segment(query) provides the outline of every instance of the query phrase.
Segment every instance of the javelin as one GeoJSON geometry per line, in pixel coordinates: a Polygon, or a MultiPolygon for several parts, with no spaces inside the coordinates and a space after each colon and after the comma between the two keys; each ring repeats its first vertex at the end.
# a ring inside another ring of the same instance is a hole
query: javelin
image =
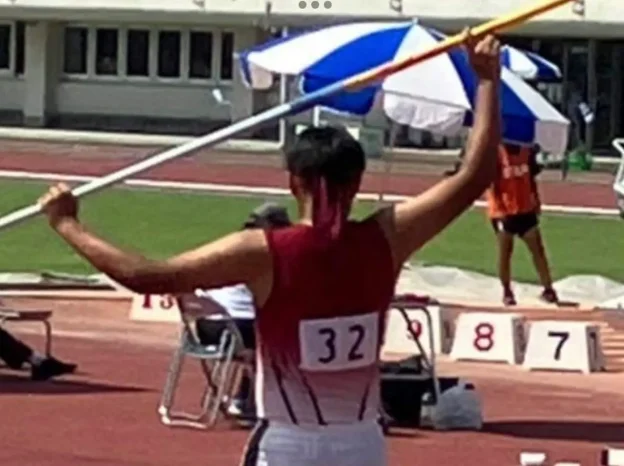
{"type": "MultiPolygon", "coordinates": [[[[213,146],[240,133],[283,117],[299,113],[315,106],[324,99],[342,92],[354,90],[379,81],[386,77],[447,51],[452,48],[462,44],[466,36],[461,33],[445,39],[426,51],[398,60],[389,62],[292,100],[235,123],[229,126],[158,154],[73,189],[72,193],[78,198],[104,189],[169,161],[194,152],[202,148],[213,146]]],[[[471,34],[477,37],[511,28],[536,16],[573,1],[577,2],[580,0],[546,0],[537,4],[484,23],[471,29],[471,34]]],[[[17,224],[41,213],[42,209],[37,203],[0,217],[0,229],[17,224]]]]}

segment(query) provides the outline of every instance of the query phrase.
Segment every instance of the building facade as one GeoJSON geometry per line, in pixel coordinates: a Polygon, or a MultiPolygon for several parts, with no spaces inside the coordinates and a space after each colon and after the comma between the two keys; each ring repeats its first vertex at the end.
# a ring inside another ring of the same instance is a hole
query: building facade
{"type": "MultiPolygon", "coordinates": [[[[451,32],[505,13],[530,2],[526,0],[446,0],[442,2],[428,2],[424,0],[329,0],[323,1],[273,0],[193,0],[174,2],[165,0],[0,0],[0,96],[0,124],[191,134],[202,133],[275,104],[279,99],[279,91],[251,92],[241,81],[233,53],[263,41],[283,27],[299,28],[339,21],[362,19],[396,19],[418,17],[423,23],[451,32]],[[218,88],[229,103],[217,102],[212,91],[218,88]]],[[[540,85],[541,90],[566,114],[573,112],[570,103],[580,99],[588,102],[596,114],[595,124],[578,129],[576,136],[598,150],[608,148],[613,137],[624,135],[624,105],[622,87],[624,64],[624,9],[623,0],[590,0],[585,7],[585,16],[581,18],[564,6],[520,28],[506,38],[514,45],[534,50],[561,66],[565,76],[562,83],[540,85]]]]}

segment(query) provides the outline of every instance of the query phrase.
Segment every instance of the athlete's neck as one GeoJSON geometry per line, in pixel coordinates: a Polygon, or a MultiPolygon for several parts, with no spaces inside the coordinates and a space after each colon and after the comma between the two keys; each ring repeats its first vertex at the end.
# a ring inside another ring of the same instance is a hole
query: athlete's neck
{"type": "MultiPolygon", "coordinates": [[[[311,226],[313,223],[313,199],[311,195],[307,194],[297,199],[297,203],[299,219],[298,223],[311,226]]],[[[348,219],[349,213],[351,209],[349,205],[347,216],[348,219]]]]}
{"type": "Polygon", "coordinates": [[[313,213],[313,203],[312,196],[306,194],[297,200],[299,219],[299,224],[312,225],[313,213]]]}

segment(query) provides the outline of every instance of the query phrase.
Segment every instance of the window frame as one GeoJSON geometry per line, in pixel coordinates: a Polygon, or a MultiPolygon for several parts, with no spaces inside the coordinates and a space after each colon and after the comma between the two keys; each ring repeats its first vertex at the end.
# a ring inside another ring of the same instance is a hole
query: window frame
{"type": "Polygon", "coordinates": [[[154,29],[148,26],[129,24],[120,28],[121,34],[120,39],[122,56],[119,77],[122,80],[130,82],[149,83],[152,79],[155,70],[154,65],[153,43],[157,38],[154,33],[154,29]],[[148,59],[147,74],[146,76],[134,75],[127,75],[127,66],[128,34],[130,30],[145,31],[148,33],[148,44],[147,55],[148,59]]]}
{"type": "Polygon", "coordinates": [[[63,59],[61,65],[61,73],[63,78],[80,81],[99,79],[99,76],[90,76],[92,68],[94,70],[95,50],[95,40],[92,28],[88,24],[82,23],[73,23],[64,25],[62,33],[63,33],[63,37],[61,41],[63,49],[62,48],[63,59]],[[65,46],[65,39],[64,41],[65,33],[67,28],[83,28],[87,30],[86,57],[86,73],[73,73],[65,72],[64,68],[65,46]]]}
{"type": "Polygon", "coordinates": [[[214,83],[217,81],[215,77],[215,65],[217,61],[215,58],[216,42],[220,43],[220,39],[217,39],[217,36],[220,36],[220,31],[197,28],[191,28],[186,31],[188,39],[187,46],[187,54],[188,54],[185,72],[189,83],[199,84],[214,83]],[[190,76],[191,64],[191,33],[201,33],[210,34],[211,38],[211,44],[210,77],[206,78],[198,78],[190,76]]]}
{"type": "Polygon", "coordinates": [[[173,27],[164,26],[154,28],[154,38],[155,36],[154,46],[150,41],[150,48],[153,48],[155,54],[154,73],[150,76],[153,81],[164,84],[173,83],[179,83],[188,80],[188,72],[185,73],[186,63],[188,63],[188,50],[185,55],[185,51],[188,47],[188,30],[184,29],[177,29],[173,27]],[[160,39],[159,34],[162,32],[176,32],[180,34],[179,57],[179,77],[163,77],[158,75],[159,63],[159,53],[160,39]]]}
{"type": "MultiPolygon", "coordinates": [[[[127,23],[123,24],[73,22],[63,23],[63,34],[66,28],[87,28],[87,72],[83,74],[62,72],[62,80],[67,81],[120,82],[154,84],[182,84],[191,86],[227,84],[231,84],[234,78],[230,79],[221,79],[221,59],[222,38],[224,33],[234,33],[234,45],[236,41],[236,31],[217,27],[203,27],[193,26],[183,27],[165,24],[154,26],[148,26],[144,24],[127,23]],[[159,35],[160,31],[172,31],[180,33],[180,77],[170,78],[158,76],[158,59],[159,35]],[[193,78],[189,77],[190,67],[190,40],[191,32],[207,33],[212,35],[211,78],[193,78]],[[96,75],[97,29],[99,29],[117,29],[118,36],[117,75],[96,75]],[[148,45],[148,76],[128,76],[127,71],[127,56],[128,30],[140,30],[149,32],[148,45]]],[[[232,69],[235,74],[234,58],[232,55],[232,69]]],[[[15,26],[11,33],[15,35],[15,26]]]]}
{"type": "Polygon", "coordinates": [[[27,59],[26,54],[27,32],[27,22],[23,20],[16,20],[13,25],[12,38],[12,42],[13,56],[12,65],[13,75],[21,80],[24,76],[26,71],[26,63],[27,59]],[[22,71],[18,73],[17,66],[17,53],[18,49],[17,36],[17,29],[20,22],[23,26],[24,30],[22,58],[23,63],[22,66],[22,71]]]}
{"type": "MultiPolygon", "coordinates": [[[[17,25],[18,21],[4,20],[0,20],[0,25],[5,26],[9,26],[10,29],[9,34],[9,51],[8,49],[9,57],[9,64],[8,68],[0,68],[0,78],[16,77],[21,78],[23,77],[23,73],[17,74],[16,71],[17,49],[17,25]]],[[[24,43],[24,49],[25,47],[25,41],[24,43]]]]}
{"type": "MultiPolygon", "coordinates": [[[[87,43],[92,47],[93,56],[92,59],[92,68],[89,68],[89,60],[87,60],[87,75],[91,78],[100,81],[108,81],[112,80],[115,81],[119,80],[122,58],[122,51],[126,52],[121,46],[121,40],[122,30],[117,26],[102,24],[97,24],[89,30],[87,43]],[[116,73],[112,74],[97,74],[97,31],[101,29],[110,30],[112,29],[117,32],[117,54],[116,73]]],[[[90,50],[88,46],[88,54],[90,50]]]]}
{"type": "Polygon", "coordinates": [[[218,64],[216,69],[218,70],[217,79],[218,83],[231,83],[234,81],[236,72],[236,65],[234,56],[236,52],[236,34],[235,30],[222,28],[218,31],[219,35],[218,54],[218,64]],[[231,62],[231,78],[223,78],[222,60],[223,56],[223,38],[225,34],[232,34],[232,54],[230,58],[231,62]]]}

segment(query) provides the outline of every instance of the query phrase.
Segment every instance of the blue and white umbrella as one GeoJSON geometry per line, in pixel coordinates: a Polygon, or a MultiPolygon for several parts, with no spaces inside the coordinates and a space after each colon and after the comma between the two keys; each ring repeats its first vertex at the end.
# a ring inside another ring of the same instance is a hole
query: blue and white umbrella
{"type": "Polygon", "coordinates": [[[501,51],[501,57],[503,65],[519,76],[526,80],[554,81],[562,79],[561,71],[558,66],[533,52],[523,50],[509,46],[504,46],[501,51]]]}
{"type": "MultiPolygon", "coordinates": [[[[309,93],[392,60],[424,51],[445,38],[443,34],[412,22],[362,22],[331,26],[273,40],[239,53],[243,76],[250,87],[267,90],[272,85],[275,74],[301,76],[301,91],[309,93]]],[[[382,82],[357,91],[335,95],[321,102],[322,107],[332,110],[357,115],[365,115],[373,108],[379,91],[383,91],[383,107],[387,116],[399,124],[448,135],[456,134],[463,128],[471,126],[477,81],[465,52],[461,49],[455,49],[390,76],[382,82]]],[[[569,122],[536,91],[503,66],[502,74],[503,132],[505,140],[521,143],[536,143],[549,152],[562,153],[566,148],[569,122]]]]}

